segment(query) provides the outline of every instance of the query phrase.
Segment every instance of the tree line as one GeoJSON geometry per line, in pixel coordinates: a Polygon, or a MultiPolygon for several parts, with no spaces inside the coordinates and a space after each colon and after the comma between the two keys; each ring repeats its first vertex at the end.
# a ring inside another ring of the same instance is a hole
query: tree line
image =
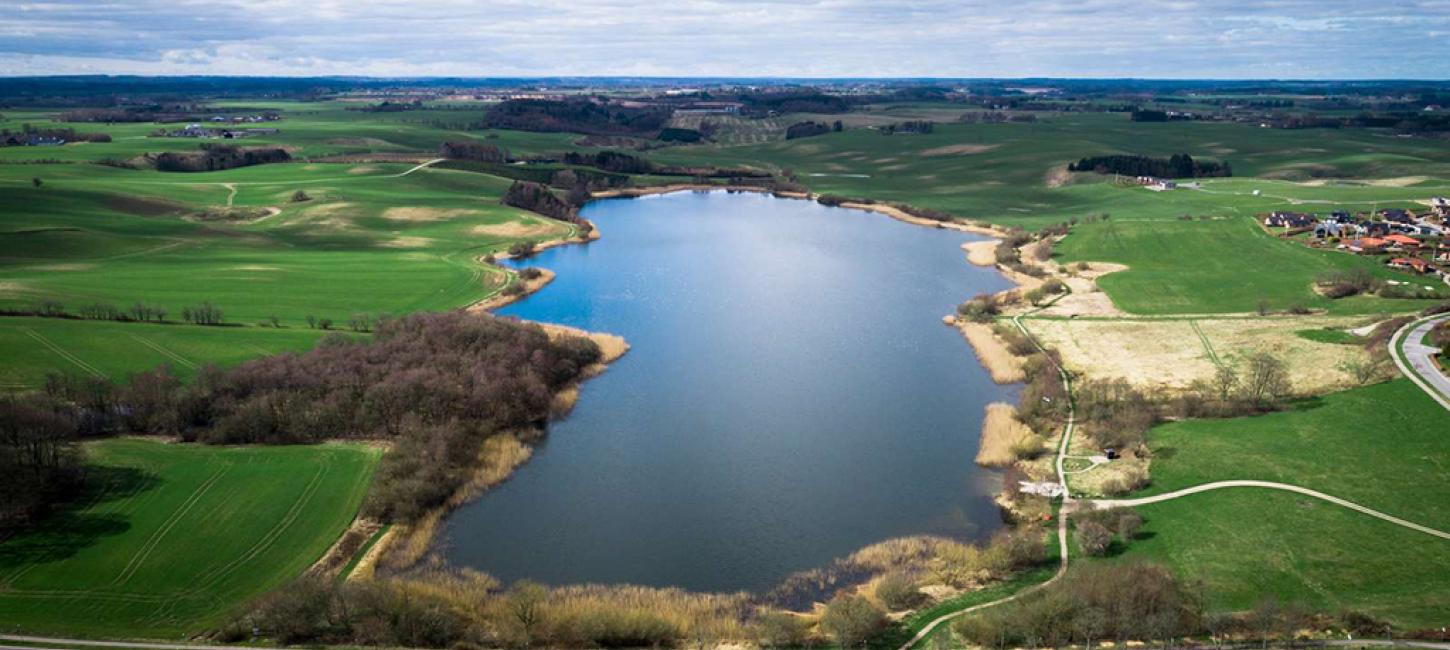
{"type": "Polygon", "coordinates": [[[14,429],[28,422],[41,422],[30,428],[56,439],[126,433],[170,434],[182,440],[216,444],[294,444],[336,439],[389,439],[395,449],[384,457],[364,508],[368,514],[384,521],[411,521],[444,501],[471,476],[483,440],[498,433],[538,427],[548,418],[554,393],[578,379],[585,368],[599,360],[601,352],[591,340],[575,337],[552,338],[536,325],[483,315],[454,312],[412,315],[379,323],[370,341],[330,337],[307,353],[269,356],[229,369],[206,365],[184,384],[165,367],[141,373],[122,383],[83,377],[52,377],[43,391],[19,397],[3,414],[0,430],[14,429]],[[61,413],[63,418],[39,419],[30,414],[40,411],[61,413]]]}
{"type": "Polygon", "coordinates": [[[584,99],[550,100],[532,99],[506,100],[490,108],[484,117],[483,126],[491,128],[543,132],[571,132],[599,135],[630,135],[653,134],[665,127],[673,112],[668,107],[652,107],[636,108],[584,99]]]}
{"type": "Polygon", "coordinates": [[[278,147],[257,147],[245,148],[213,143],[202,143],[200,152],[167,152],[156,155],[154,161],[156,170],[166,172],[202,172],[223,170],[262,164],[287,162],[291,160],[291,156],[285,149],[278,147]]]}
{"type": "Polygon", "coordinates": [[[1101,174],[1120,174],[1134,176],[1150,176],[1173,178],[1224,177],[1232,176],[1231,166],[1226,162],[1219,162],[1196,160],[1186,153],[1179,153],[1166,158],[1154,158],[1146,156],[1121,154],[1085,157],[1076,162],[1069,164],[1068,169],[1073,172],[1095,172],[1101,174]]]}

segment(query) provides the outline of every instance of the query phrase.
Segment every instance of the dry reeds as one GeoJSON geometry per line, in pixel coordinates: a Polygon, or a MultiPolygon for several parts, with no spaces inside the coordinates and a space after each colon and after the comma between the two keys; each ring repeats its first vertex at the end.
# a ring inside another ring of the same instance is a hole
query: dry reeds
{"type": "Polygon", "coordinates": [[[1021,382],[1025,379],[1022,360],[1012,354],[1008,346],[995,336],[990,326],[978,323],[958,322],[957,327],[972,346],[977,357],[995,382],[1002,384],[1021,382]]]}
{"type": "Polygon", "coordinates": [[[1038,442],[1031,429],[1016,418],[1016,409],[1012,405],[998,402],[987,405],[985,417],[983,421],[979,450],[975,460],[977,464],[987,467],[1006,467],[1025,455],[1030,454],[1038,442]]]}

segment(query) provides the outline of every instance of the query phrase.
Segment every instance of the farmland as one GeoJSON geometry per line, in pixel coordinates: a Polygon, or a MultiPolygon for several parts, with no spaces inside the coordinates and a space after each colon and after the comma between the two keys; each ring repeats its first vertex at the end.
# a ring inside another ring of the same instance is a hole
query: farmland
{"type": "MultiPolygon", "coordinates": [[[[501,293],[514,275],[481,259],[515,244],[573,237],[580,227],[500,204],[511,183],[501,162],[482,172],[435,164],[440,141],[465,138],[507,149],[521,172],[564,169],[558,153],[638,145],[639,138],[481,129],[482,104],[436,102],[400,112],[362,112],[354,102],[269,100],[216,102],[282,110],[279,131],[243,143],[287,147],[293,162],[198,173],[169,173],[115,165],[157,151],[196,151],[195,139],[150,137],[157,124],[74,124],[51,121],[56,110],[5,110],[0,127],[31,125],[108,132],[112,142],[0,149],[0,310],[18,314],[55,302],[71,317],[0,316],[0,391],[39,389],[54,372],[117,380],[162,364],[186,381],[208,362],[228,366],[261,356],[309,350],[328,336],[362,337],[380,317],[460,308],[501,293]],[[76,311],[95,304],[163,310],[165,323],[81,320],[76,311]],[[182,324],[181,313],[207,303],[225,312],[221,325],[182,324]]],[[[1360,271],[1379,281],[1413,282],[1444,298],[1445,284],[1385,268],[1382,259],[1313,248],[1264,232],[1255,216],[1274,210],[1320,211],[1411,207],[1450,190],[1450,157],[1442,141],[1396,136],[1375,129],[1295,130],[1225,122],[1136,123],[1121,113],[1045,112],[1029,123],[960,123],[955,104],[903,103],[865,105],[849,113],[710,117],[717,130],[712,143],[629,150],[659,165],[743,166],[770,171],[817,192],[898,202],[1028,231],[1074,220],[1049,261],[1126,266],[1079,285],[1099,298],[1104,313],[1036,315],[1027,321],[1075,372],[1096,379],[1121,376],[1150,389],[1180,389],[1260,350],[1285,356],[1298,394],[1319,393],[1354,383],[1339,363],[1368,357],[1350,329],[1420,310],[1438,301],[1359,296],[1331,299],[1314,290],[1316,279],[1329,272],[1360,271]],[[1153,192],[1107,175],[1065,171],[1080,157],[1124,153],[1164,157],[1181,152],[1234,165],[1234,178],[1199,179],[1177,191],[1153,192]],[[785,141],[791,123],[838,120],[846,131],[785,141]],[[936,120],[932,133],[885,135],[874,129],[906,120],[936,120]]],[[[0,545],[0,622],[41,633],[162,638],[214,630],[238,606],[298,576],[352,522],[381,451],[354,445],[234,448],[115,439],[85,443],[97,485],[77,506],[0,545]]],[[[1271,592],[1329,611],[1358,609],[1409,627],[1443,624],[1450,591],[1432,579],[1450,570],[1444,542],[1330,506],[1283,494],[1244,490],[1212,493],[1142,507],[1146,533],[1120,556],[1164,562],[1188,582],[1200,581],[1211,609],[1243,611],[1271,592]]],[[[1437,528],[1450,528],[1444,481],[1446,415],[1408,381],[1396,380],[1296,401],[1290,409],[1258,417],[1170,422],[1150,431],[1152,495],[1219,479],[1250,478],[1303,484],[1437,528]]],[[[683,182],[682,176],[635,175],[635,186],[683,182]]],[[[1007,585],[1044,579],[1049,570],[1040,567],[1007,585]]],[[[675,117],[674,127],[699,128],[703,117],[675,117]]],[[[988,591],[956,597],[954,606],[983,601],[988,591]]]]}
{"type": "Polygon", "coordinates": [[[365,492],[380,451],[357,445],[234,448],[174,444],[132,439],[114,439],[87,445],[95,486],[73,506],[23,534],[0,543],[0,609],[5,612],[6,630],[96,636],[172,638],[204,631],[220,623],[233,608],[292,579],[319,557],[350,523],[365,492]]]}
{"type": "MultiPolygon", "coordinates": [[[[1326,611],[1358,610],[1407,626],[1435,626],[1450,601],[1450,590],[1436,576],[1447,570],[1446,542],[1313,499],[1267,490],[1221,490],[1137,508],[1146,519],[1145,532],[1121,558],[1148,558],[1168,564],[1188,580],[1201,580],[1214,607],[1246,611],[1268,594],[1326,611]]],[[[1160,494],[1217,480],[1254,479],[1292,483],[1331,494],[1437,528],[1450,527],[1443,468],[1450,458],[1444,447],[1443,433],[1450,429],[1450,415],[1407,380],[1400,379],[1301,401],[1287,411],[1249,418],[1171,422],[1150,431],[1154,482],[1137,496],[1160,494]]]]}
{"type": "MultiPolygon", "coordinates": [[[[0,308],[25,311],[41,301],[56,301],[70,313],[97,302],[128,310],[137,302],[161,308],[176,322],[184,309],[210,302],[222,310],[230,334],[264,325],[283,328],[270,334],[249,333],[219,356],[201,350],[186,362],[235,361],[258,350],[247,345],[258,336],[288,343],[276,349],[298,349],[319,336],[304,332],[310,320],[330,320],[339,328],[359,313],[371,320],[381,315],[456,308],[479,300],[501,289],[509,276],[477,259],[517,241],[550,239],[572,234],[572,227],[498,205],[508,180],[476,173],[419,167],[412,163],[334,164],[301,163],[194,174],[169,174],[84,164],[0,164],[0,208],[8,215],[0,240],[0,308]],[[32,187],[31,178],[44,178],[42,187],[32,187]],[[298,190],[306,194],[304,201],[292,200],[298,190]]],[[[16,363],[6,366],[7,384],[32,385],[47,371],[74,370],[65,361],[39,353],[34,340],[7,330],[0,345],[16,363]]],[[[87,332],[88,347],[137,348],[126,326],[88,322],[58,323],[46,319],[26,325],[43,335],[87,332]]],[[[159,359],[141,350],[110,355],[147,364],[92,362],[106,374],[145,369],[159,359]]],[[[110,144],[86,143],[73,148],[99,157],[110,144]]],[[[182,334],[184,338],[217,340],[228,338],[221,332],[182,334]]],[[[180,369],[185,374],[189,363],[162,358],[180,369]]]]}

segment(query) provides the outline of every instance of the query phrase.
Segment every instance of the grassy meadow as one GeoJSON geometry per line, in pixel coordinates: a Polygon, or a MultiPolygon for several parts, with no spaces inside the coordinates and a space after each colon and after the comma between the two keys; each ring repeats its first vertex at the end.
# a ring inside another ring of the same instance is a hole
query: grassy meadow
{"type": "MultiPolygon", "coordinates": [[[[1295,305],[1340,314],[1400,312],[1422,309],[1426,301],[1360,296],[1331,300],[1314,292],[1314,280],[1323,273],[1362,268],[1383,279],[1410,280],[1410,276],[1385,268],[1379,260],[1332,251],[1313,249],[1268,235],[1251,219],[1243,216],[1204,221],[1161,220],[1125,222],[1115,219],[1078,225],[1059,247],[1060,261],[1110,262],[1128,265],[1127,270],[1106,275],[1097,282],[1119,308],[1137,314],[1252,312],[1262,300],[1273,310],[1283,310],[1295,305]]],[[[1445,293],[1445,286],[1435,278],[1422,279],[1417,284],[1445,293]]]]}
{"type": "MultiPolygon", "coordinates": [[[[4,125],[70,126],[113,133],[114,142],[0,148],[0,309],[27,310],[45,299],[59,302],[72,314],[83,306],[105,302],[125,311],[138,302],[161,307],[172,321],[181,321],[181,309],[209,302],[223,310],[226,323],[245,326],[205,333],[181,326],[166,331],[182,338],[219,345],[192,345],[175,359],[137,342],[130,324],[32,319],[26,327],[77,351],[100,374],[115,375],[168,362],[184,375],[192,365],[212,361],[229,363],[273,349],[303,349],[319,338],[306,330],[308,317],[332,320],[339,329],[356,314],[378,315],[458,308],[494,294],[508,282],[507,274],[477,259],[518,241],[550,239],[573,234],[573,227],[500,205],[498,200],[511,181],[479,173],[417,167],[412,163],[306,163],[308,155],[416,151],[426,160],[444,138],[468,137],[440,127],[480,118],[479,110],[426,110],[395,114],[364,113],[326,104],[268,104],[285,110],[276,143],[292,147],[298,162],[201,173],[166,173],[89,164],[104,158],[125,158],[149,151],[195,149],[198,140],[145,137],[154,124],[93,125],[46,122],[46,113],[7,112],[4,125]],[[275,318],[287,334],[248,331],[275,318]],[[302,190],[309,200],[292,200],[302,190]]],[[[12,388],[35,385],[47,371],[80,371],[97,374],[8,325],[0,335],[0,348],[9,360],[0,382],[12,388]]],[[[569,145],[569,134],[507,133],[493,140],[522,152],[569,145]]],[[[247,146],[270,143],[257,137],[244,142],[247,146]]]]}
{"type": "MultiPolygon", "coordinates": [[[[1211,607],[1246,611],[1268,594],[1331,612],[1357,609],[1411,628],[1443,625],[1450,602],[1450,585],[1440,578],[1450,571],[1450,542],[1400,527],[1315,499],[1273,490],[1233,489],[1206,493],[1137,508],[1146,520],[1142,536],[1121,556],[1151,559],[1169,565],[1188,581],[1200,581],[1211,607]]],[[[1135,496],[1157,494],[1217,480],[1252,479],[1291,483],[1326,492],[1431,527],[1450,530],[1450,488],[1443,479],[1450,457],[1445,444],[1450,415],[1409,381],[1398,379],[1299,402],[1292,410],[1251,418],[1179,421],[1162,425],[1150,431],[1149,444],[1153,451],[1152,485],[1135,496]]]]}
{"type": "MultiPolygon", "coordinates": [[[[1106,211],[1116,218],[1170,219],[1184,213],[1215,216],[1257,213],[1312,200],[1404,202],[1445,192],[1450,176],[1450,151],[1433,140],[1399,138],[1369,130],[1341,130],[1328,137],[1323,131],[1264,129],[1244,124],[1179,122],[1152,124],[1130,122],[1125,114],[1076,113],[1047,116],[1033,123],[985,124],[940,123],[930,135],[885,135],[862,127],[822,136],[733,147],[696,146],[664,150],[652,156],[666,162],[742,164],[791,171],[814,191],[905,202],[987,222],[1032,227],[1106,211]],[[1225,160],[1233,166],[1236,179],[1207,183],[1205,191],[1154,192],[1112,185],[1112,176],[1067,173],[1064,166],[1085,156],[1124,153],[1165,157],[1180,152],[1203,158],[1225,160]],[[1309,185],[1285,182],[1330,179],[1395,179],[1395,186],[1309,185]]],[[[911,107],[890,113],[887,122],[911,119],[911,107]]]]}
{"type": "MultiPolygon", "coordinates": [[[[5,351],[6,363],[0,366],[0,389],[16,390],[41,387],[48,373],[75,374],[118,380],[140,370],[168,364],[176,377],[187,378],[207,362],[229,366],[253,357],[308,350],[329,333],[307,328],[213,327],[172,324],[103,322],[22,317],[0,317],[0,349],[5,351]]],[[[361,336],[353,333],[332,332],[339,336],[361,336]]]]}
{"type": "Polygon", "coordinates": [[[9,632],[91,636],[169,638],[200,633],[222,622],[232,609],[292,579],[320,557],[349,525],[366,491],[380,450],[359,445],[263,447],[215,447],[131,439],[112,439],[86,445],[94,486],[74,507],[54,515],[37,526],[0,544],[0,625],[9,632]]]}

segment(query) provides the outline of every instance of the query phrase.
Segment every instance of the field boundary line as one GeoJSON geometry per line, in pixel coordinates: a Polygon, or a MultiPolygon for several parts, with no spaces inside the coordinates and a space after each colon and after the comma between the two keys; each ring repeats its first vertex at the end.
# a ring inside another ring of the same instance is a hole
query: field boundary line
{"type": "Polygon", "coordinates": [[[22,326],[20,329],[33,338],[41,343],[52,351],[79,367],[86,372],[100,379],[109,379],[108,375],[77,356],[61,347],[29,327],[22,326]]]}
{"type": "Polygon", "coordinates": [[[196,488],[178,508],[148,540],[141,550],[134,556],[119,576],[111,584],[118,585],[123,584],[130,579],[154,550],[161,540],[200,500],[231,468],[228,464],[196,488]]]}
{"type": "Polygon", "coordinates": [[[177,362],[190,369],[195,369],[198,367],[195,363],[168,349],[150,340],[133,333],[127,333],[130,337],[157,352],[177,362]]]}

